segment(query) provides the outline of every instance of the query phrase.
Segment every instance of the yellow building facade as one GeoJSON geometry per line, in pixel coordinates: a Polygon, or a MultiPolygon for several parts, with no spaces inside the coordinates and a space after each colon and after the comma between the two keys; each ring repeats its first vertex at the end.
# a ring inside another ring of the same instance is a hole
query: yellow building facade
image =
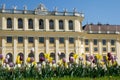
{"type": "Polygon", "coordinates": [[[92,55],[98,54],[105,55],[109,52],[118,57],[118,61],[119,60],[120,54],[119,55],[120,49],[120,43],[119,26],[114,27],[115,30],[104,29],[104,27],[103,26],[110,28],[112,26],[108,25],[96,25],[97,26],[96,28],[94,24],[84,25],[86,26],[82,27],[82,22],[85,16],[81,13],[77,13],[75,8],[73,12],[67,12],[67,9],[62,12],[58,12],[56,7],[54,11],[48,11],[43,4],[40,4],[34,11],[27,10],[27,7],[24,7],[24,10],[17,10],[15,6],[14,9],[5,9],[5,8],[4,4],[0,10],[0,51],[3,55],[5,57],[9,57],[9,62],[15,62],[18,55],[22,56],[24,59],[24,63],[26,63],[26,59],[29,57],[33,57],[37,63],[38,62],[39,62],[41,57],[44,57],[44,55],[49,53],[52,58],[57,62],[62,58],[66,58],[67,62],[69,62],[69,58],[74,53],[79,55],[83,54],[88,55],[94,54],[92,55]]]}

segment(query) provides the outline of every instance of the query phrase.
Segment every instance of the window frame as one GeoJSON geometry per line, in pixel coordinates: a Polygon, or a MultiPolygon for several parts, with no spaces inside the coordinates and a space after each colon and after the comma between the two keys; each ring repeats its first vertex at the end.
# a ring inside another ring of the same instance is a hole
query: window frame
{"type": "Polygon", "coordinates": [[[44,20],[43,19],[39,19],[39,29],[44,29],[44,20]]]}
{"type": "Polygon", "coordinates": [[[12,18],[7,18],[7,28],[10,29],[12,28],[12,18]]]}
{"type": "Polygon", "coordinates": [[[45,42],[45,38],[43,37],[39,37],[39,43],[44,43],[45,42]]]}
{"type": "Polygon", "coordinates": [[[89,39],[85,39],[85,41],[84,39],[85,45],[89,45],[89,39]]]}
{"type": "Polygon", "coordinates": [[[72,44],[74,44],[74,41],[75,39],[71,37],[69,39],[69,43],[72,44]]]}
{"type": "Polygon", "coordinates": [[[97,39],[93,39],[93,43],[94,45],[98,45],[98,40],[97,39]]]}
{"type": "Polygon", "coordinates": [[[34,19],[28,19],[28,29],[33,29],[33,24],[34,26],[33,20],[34,19]]]}
{"type": "Polygon", "coordinates": [[[28,37],[28,43],[34,43],[34,37],[28,37]]]}
{"type": "Polygon", "coordinates": [[[23,42],[23,37],[18,37],[18,43],[23,43],[24,41],[23,42]],[[20,40],[20,38],[21,38],[21,39],[20,40]],[[21,40],[22,40],[22,41],[21,42],[21,40]]]}
{"type": "Polygon", "coordinates": [[[60,36],[59,41],[60,44],[64,44],[65,40],[62,36],[61,38],[60,36]]]}
{"type": "Polygon", "coordinates": [[[49,20],[49,29],[51,30],[52,29],[53,31],[54,27],[54,21],[53,20],[49,20]]]}
{"type": "Polygon", "coordinates": [[[8,43],[12,43],[12,37],[11,36],[7,36],[6,40],[7,38],[6,42],[8,43]]]}
{"type": "Polygon", "coordinates": [[[74,29],[73,25],[73,21],[71,20],[69,20],[69,30],[73,30],[74,29]]]}
{"type": "Polygon", "coordinates": [[[18,19],[18,29],[22,29],[23,27],[23,19],[19,18],[18,19]]]}
{"type": "Polygon", "coordinates": [[[49,40],[49,41],[50,44],[54,44],[55,42],[55,38],[54,37],[50,37],[49,40]]]}
{"type": "Polygon", "coordinates": [[[64,24],[63,20],[59,20],[59,30],[63,30],[64,28],[64,24]]]}

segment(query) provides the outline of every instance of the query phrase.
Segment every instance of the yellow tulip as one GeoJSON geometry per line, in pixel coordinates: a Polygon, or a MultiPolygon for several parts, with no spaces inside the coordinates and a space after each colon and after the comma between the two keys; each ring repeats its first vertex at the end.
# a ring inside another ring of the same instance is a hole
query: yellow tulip
{"type": "Polygon", "coordinates": [[[32,62],[32,65],[37,66],[37,64],[34,60],[34,62],[32,62]]]}
{"type": "Polygon", "coordinates": [[[46,53],[45,56],[46,59],[49,59],[50,55],[49,53],[46,53]]]}
{"type": "Polygon", "coordinates": [[[65,68],[68,68],[68,64],[66,63],[64,64],[65,68]]]}
{"type": "Polygon", "coordinates": [[[48,60],[50,63],[52,62],[53,58],[51,57],[49,57],[48,60]]]}
{"type": "Polygon", "coordinates": [[[28,64],[30,61],[30,57],[28,57],[27,60],[28,64]]]}
{"type": "Polygon", "coordinates": [[[102,55],[98,54],[96,54],[97,59],[100,60],[102,59],[102,55]]]}
{"type": "Polygon", "coordinates": [[[61,66],[62,64],[62,59],[58,61],[58,65],[61,66]]]}
{"type": "Polygon", "coordinates": [[[78,58],[78,54],[74,54],[73,57],[75,60],[78,58]]]}
{"type": "Polygon", "coordinates": [[[113,64],[113,66],[116,66],[117,65],[117,61],[114,61],[113,64]]]}

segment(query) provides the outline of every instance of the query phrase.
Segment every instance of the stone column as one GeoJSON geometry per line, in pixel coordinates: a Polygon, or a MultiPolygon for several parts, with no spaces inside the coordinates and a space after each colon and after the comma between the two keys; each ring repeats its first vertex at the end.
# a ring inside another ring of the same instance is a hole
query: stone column
{"type": "Polygon", "coordinates": [[[13,62],[16,63],[17,53],[18,55],[17,50],[17,37],[15,37],[17,36],[13,37],[13,55],[14,59],[13,57],[13,62]]]}
{"type": "Polygon", "coordinates": [[[28,19],[26,18],[24,18],[23,24],[24,22],[23,27],[24,25],[24,30],[28,30],[28,19]]]}
{"type": "Polygon", "coordinates": [[[65,49],[66,61],[69,62],[69,51],[68,53],[69,49],[69,44],[68,37],[66,37],[65,40],[65,49]]]}
{"type": "Polygon", "coordinates": [[[98,40],[98,46],[99,54],[102,55],[102,44],[101,40],[98,40]]]}
{"type": "Polygon", "coordinates": [[[7,56],[6,55],[5,51],[6,49],[6,37],[4,35],[2,38],[2,48],[1,46],[3,57],[7,56]]]}
{"type": "Polygon", "coordinates": [[[50,38],[46,37],[45,48],[46,46],[46,53],[49,53],[49,39],[50,38]]]}
{"type": "Polygon", "coordinates": [[[49,31],[49,20],[47,19],[45,19],[44,23],[45,21],[45,30],[48,31],[49,31]]]}
{"type": "Polygon", "coordinates": [[[28,57],[28,41],[27,37],[24,37],[24,62],[26,65],[26,60],[28,57]]]}
{"type": "Polygon", "coordinates": [[[74,38],[75,40],[75,53],[79,54],[78,49],[79,48],[78,45],[79,45],[78,42],[78,38],[74,38]]]}
{"type": "Polygon", "coordinates": [[[16,30],[18,29],[18,21],[16,17],[14,17],[13,20],[13,29],[16,30]]]}
{"type": "Polygon", "coordinates": [[[35,31],[39,30],[39,22],[37,18],[35,18],[34,21],[34,29],[35,31]]]}
{"type": "Polygon", "coordinates": [[[59,58],[58,54],[59,50],[59,38],[57,36],[55,40],[56,52],[55,54],[56,58],[56,62],[58,62],[58,58],[59,58]]]}
{"type": "Polygon", "coordinates": [[[120,40],[116,40],[116,53],[118,65],[120,65],[120,53],[119,55],[120,51],[120,40]]]}
{"type": "Polygon", "coordinates": [[[55,19],[55,31],[59,31],[59,24],[57,19],[55,19]]]}
{"type": "Polygon", "coordinates": [[[80,24],[78,20],[74,20],[74,27],[75,33],[76,31],[79,32],[80,30],[80,24]]]}
{"type": "Polygon", "coordinates": [[[110,40],[108,38],[107,43],[107,52],[111,52],[110,44],[110,40]]]}
{"type": "Polygon", "coordinates": [[[34,47],[35,51],[34,53],[35,55],[35,61],[38,62],[39,62],[39,58],[38,47],[38,37],[35,37],[35,49],[34,47]]]}
{"type": "Polygon", "coordinates": [[[3,27],[0,29],[4,29],[3,30],[7,28],[7,22],[5,18],[6,17],[2,17],[1,27],[3,27]]]}
{"type": "Polygon", "coordinates": [[[68,25],[68,20],[66,18],[64,22],[64,27],[65,31],[68,31],[69,27],[68,29],[69,26],[68,25]]]}

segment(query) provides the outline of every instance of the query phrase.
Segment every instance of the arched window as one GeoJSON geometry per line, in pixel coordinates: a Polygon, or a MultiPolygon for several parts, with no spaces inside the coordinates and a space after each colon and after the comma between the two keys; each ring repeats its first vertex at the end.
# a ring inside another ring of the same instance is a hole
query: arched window
{"type": "Polygon", "coordinates": [[[44,22],[41,18],[39,21],[39,29],[44,29],[44,22]]]}
{"type": "Polygon", "coordinates": [[[59,29],[64,29],[64,24],[62,20],[59,20],[59,29]]]}
{"type": "Polygon", "coordinates": [[[55,21],[51,20],[49,22],[49,29],[54,29],[54,22],[55,21]]]}
{"type": "Polygon", "coordinates": [[[74,53],[70,53],[69,56],[69,60],[71,63],[71,57],[73,57],[74,53]]]}
{"type": "Polygon", "coordinates": [[[23,28],[23,21],[20,17],[18,20],[18,28],[23,28]]]}
{"type": "Polygon", "coordinates": [[[44,53],[40,53],[39,56],[39,58],[43,57],[44,59],[45,57],[44,53]]]}
{"type": "Polygon", "coordinates": [[[6,56],[6,58],[8,62],[8,63],[13,62],[13,57],[12,53],[8,53],[6,56]]]}
{"type": "Polygon", "coordinates": [[[66,58],[65,57],[65,53],[61,53],[59,57],[60,57],[60,59],[66,58]]]}
{"type": "Polygon", "coordinates": [[[7,18],[7,28],[12,28],[12,19],[11,18],[7,18]]]}
{"type": "Polygon", "coordinates": [[[33,29],[33,21],[34,20],[30,19],[28,21],[28,27],[29,29],[33,29]]]}
{"type": "Polygon", "coordinates": [[[50,57],[54,58],[52,59],[55,60],[55,53],[50,53],[50,57]]]}
{"type": "Polygon", "coordinates": [[[45,60],[45,56],[44,53],[40,53],[39,56],[39,60],[40,62],[45,60]]]}
{"type": "Polygon", "coordinates": [[[24,62],[24,54],[23,53],[19,53],[18,56],[20,56],[20,60],[24,62]]]}
{"type": "Polygon", "coordinates": [[[73,30],[73,21],[71,20],[69,20],[69,30],[73,30]]]}
{"type": "Polygon", "coordinates": [[[34,53],[32,52],[30,53],[29,53],[28,57],[33,57],[34,59],[34,53]]]}

